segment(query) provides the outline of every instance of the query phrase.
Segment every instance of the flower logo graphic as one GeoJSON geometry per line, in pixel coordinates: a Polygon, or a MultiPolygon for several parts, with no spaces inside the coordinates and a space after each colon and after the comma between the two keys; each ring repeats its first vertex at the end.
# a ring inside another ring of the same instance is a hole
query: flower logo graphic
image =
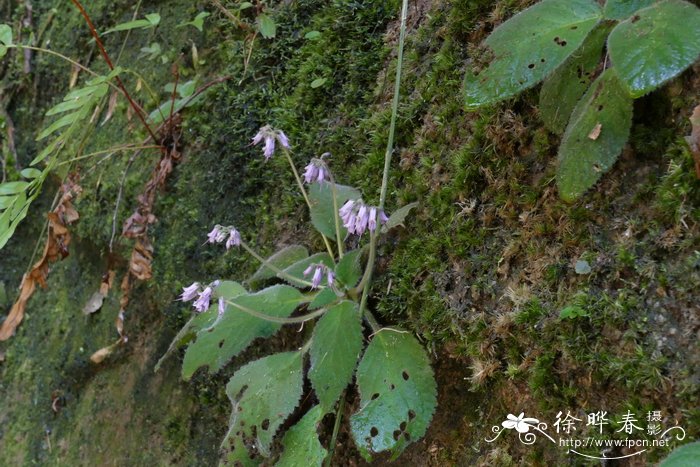
{"type": "Polygon", "coordinates": [[[502,422],[502,426],[507,429],[516,429],[520,433],[527,433],[531,427],[536,427],[540,420],[533,418],[524,418],[524,411],[517,416],[517,417],[511,414],[507,414],[507,420],[502,422]]]}

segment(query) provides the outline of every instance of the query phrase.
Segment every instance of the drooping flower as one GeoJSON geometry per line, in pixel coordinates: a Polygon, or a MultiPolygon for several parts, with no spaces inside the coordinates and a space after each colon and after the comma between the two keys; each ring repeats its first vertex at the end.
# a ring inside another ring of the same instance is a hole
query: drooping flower
{"type": "Polygon", "coordinates": [[[206,311],[209,309],[212,292],[212,288],[208,286],[203,291],[199,293],[199,297],[197,299],[193,304],[194,308],[201,313],[206,311]]]}
{"type": "Polygon", "coordinates": [[[220,225],[216,225],[208,234],[208,243],[219,243],[223,241],[226,237],[226,232],[220,225]]]}
{"type": "Polygon", "coordinates": [[[312,280],[312,289],[317,289],[320,284],[322,278],[323,268],[320,266],[318,266],[315,271],[312,280]]]}
{"type": "Polygon", "coordinates": [[[274,153],[275,145],[275,139],[271,137],[266,137],[265,140],[264,151],[264,155],[266,159],[270,159],[274,153]]]}
{"type": "Polygon", "coordinates": [[[181,295],[180,300],[184,302],[190,301],[196,297],[198,293],[200,286],[199,282],[194,282],[189,286],[183,288],[183,292],[181,295]]]}
{"type": "Polygon", "coordinates": [[[284,149],[290,149],[290,144],[287,136],[283,131],[274,129],[269,125],[264,125],[252,139],[252,144],[256,145],[263,141],[264,141],[264,146],[263,153],[266,159],[270,159],[273,155],[275,150],[275,142],[277,141],[284,149]]]}
{"type": "MultiPolygon", "coordinates": [[[[318,288],[321,282],[323,275],[324,271],[331,271],[328,267],[322,264],[311,264],[303,272],[304,276],[309,276],[313,271],[313,276],[311,280],[311,288],[314,289],[318,288]]],[[[330,286],[332,282],[334,277],[331,272],[328,276],[330,286]]]]}
{"type": "Polygon", "coordinates": [[[290,149],[290,146],[288,138],[284,132],[280,130],[277,130],[277,139],[281,145],[283,147],[286,149],[290,149]]]}
{"type": "Polygon", "coordinates": [[[231,227],[230,233],[225,245],[227,250],[228,249],[229,249],[233,246],[240,246],[241,242],[241,236],[240,234],[235,228],[231,227]]]}
{"type": "Polygon", "coordinates": [[[327,270],[327,281],[329,286],[332,287],[334,283],[335,277],[335,275],[333,271],[329,268],[327,270]]]}
{"type": "Polygon", "coordinates": [[[224,297],[222,296],[223,297],[219,297],[218,304],[218,315],[221,316],[225,311],[226,306],[224,297]]]}
{"type": "Polygon", "coordinates": [[[384,224],[389,220],[384,212],[378,208],[373,206],[368,206],[360,200],[355,201],[349,200],[339,210],[339,214],[343,222],[343,225],[347,228],[349,232],[360,236],[368,229],[373,233],[377,228],[377,220],[380,224],[384,224]]]}
{"type": "Polygon", "coordinates": [[[329,172],[328,168],[323,160],[315,158],[310,161],[310,163],[305,167],[304,178],[307,184],[313,183],[315,181],[319,183],[323,183],[327,179],[329,178],[329,172]]]}

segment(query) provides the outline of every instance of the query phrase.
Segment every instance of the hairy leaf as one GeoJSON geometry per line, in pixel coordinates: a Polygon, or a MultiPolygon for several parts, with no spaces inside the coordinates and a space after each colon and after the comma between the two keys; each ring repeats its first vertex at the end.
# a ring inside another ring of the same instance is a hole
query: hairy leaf
{"type": "MultiPolygon", "coordinates": [[[[200,366],[208,366],[210,374],[220,370],[228,361],[247,347],[255,338],[271,336],[280,329],[281,324],[265,320],[251,315],[232,305],[227,305],[225,312],[216,325],[200,330],[197,334],[196,340],[187,348],[182,367],[182,377],[187,381],[200,366]]],[[[289,316],[304,299],[301,293],[295,288],[284,285],[276,285],[255,293],[239,295],[229,299],[233,303],[266,315],[285,318],[289,316]]]]}
{"type": "MultiPolygon", "coordinates": [[[[322,264],[331,268],[335,267],[333,261],[327,253],[317,253],[307,258],[301,259],[283,270],[287,276],[291,276],[293,278],[297,278],[300,280],[291,280],[287,277],[283,277],[279,274],[278,277],[297,287],[304,288],[308,288],[308,282],[312,280],[312,275],[304,276],[303,272],[312,264],[322,264]]],[[[327,279],[325,273],[320,285],[327,286],[327,279]]]]}
{"type": "Polygon", "coordinates": [[[659,0],[606,0],[603,10],[604,18],[612,20],[623,20],[629,17],[638,10],[649,6],[659,0]]]}
{"type": "Polygon", "coordinates": [[[319,399],[320,405],[325,413],[332,411],[335,404],[343,391],[351,381],[363,344],[361,319],[357,303],[349,301],[343,301],[330,308],[317,323],[314,329],[312,343],[310,351],[311,365],[309,372],[309,378],[319,399]]]}
{"type": "Polygon", "coordinates": [[[303,383],[302,363],[303,364],[302,352],[286,352],[268,356],[248,364],[237,371],[227,385],[226,392],[233,406],[228,432],[222,443],[223,459],[232,464],[238,461],[250,461],[250,455],[258,452],[265,457],[270,457],[270,445],[277,430],[297,405],[302,395],[303,383]],[[241,449],[244,445],[249,449],[241,449]]]}
{"type": "Polygon", "coordinates": [[[608,46],[611,61],[624,85],[633,97],[639,97],[651,91],[679,74],[697,60],[700,55],[700,9],[690,3],[680,0],[666,0],[638,11],[634,15],[615,27],[609,37],[608,46]]]}
{"type": "Polygon", "coordinates": [[[394,460],[410,442],[416,441],[424,435],[431,420],[437,404],[436,395],[436,383],[425,350],[411,334],[386,329],[377,333],[369,345],[358,368],[357,381],[361,397],[360,408],[350,419],[353,438],[363,456],[369,460],[371,454],[391,450],[394,460]]]}
{"type": "MultiPolygon", "coordinates": [[[[300,245],[291,245],[281,249],[268,258],[267,257],[267,262],[276,267],[283,270],[296,262],[308,257],[308,250],[304,247],[300,245]]],[[[263,264],[259,268],[247,281],[252,285],[257,284],[265,280],[275,277],[277,273],[263,264]]]]}
{"type": "Polygon", "coordinates": [[[662,461],[659,467],[688,467],[697,466],[697,462],[700,457],[700,441],[696,441],[696,442],[685,444],[673,450],[669,456],[662,461]]]}
{"type": "Polygon", "coordinates": [[[509,98],[538,83],[565,61],[581,44],[590,31],[597,25],[601,18],[600,6],[593,0],[545,0],[516,15],[497,28],[483,43],[492,51],[492,58],[487,68],[477,75],[468,72],[465,82],[466,102],[467,108],[474,108],[509,98]]]}
{"type": "Polygon", "coordinates": [[[589,189],[600,177],[612,167],[628,138],[632,119],[632,99],[622,86],[613,68],[608,68],[593,84],[575,108],[559,149],[559,163],[557,179],[560,195],[564,200],[572,201],[589,189]]]}
{"type": "Polygon", "coordinates": [[[361,259],[364,248],[359,248],[348,252],[339,261],[335,269],[336,279],[340,281],[347,289],[356,286],[362,275],[361,259]]]}
{"type": "Polygon", "coordinates": [[[328,452],[321,444],[318,439],[317,428],[324,414],[320,406],[316,406],[304,415],[304,416],[298,423],[293,426],[286,432],[282,442],[284,449],[275,467],[321,466],[328,452]]]}
{"type": "MultiPolygon", "coordinates": [[[[332,183],[315,183],[310,186],[308,194],[311,206],[311,220],[314,227],[321,233],[327,237],[332,239],[336,239],[336,227],[335,220],[337,215],[337,211],[334,206],[333,197],[334,192],[332,183]]],[[[337,199],[335,204],[339,210],[348,199],[357,200],[361,198],[360,192],[353,187],[335,184],[335,191],[337,199]]],[[[339,221],[340,238],[343,239],[347,236],[347,229],[342,225],[342,221],[339,221]]]]}
{"type": "Polygon", "coordinates": [[[331,287],[327,287],[318,292],[311,302],[309,303],[308,308],[310,310],[314,310],[319,309],[338,300],[339,298],[331,287]]]}
{"type": "Polygon", "coordinates": [[[592,31],[580,48],[576,51],[550,76],[544,82],[540,94],[540,110],[541,116],[546,126],[555,133],[562,134],[565,130],[573,109],[595,78],[596,72],[599,66],[604,44],[612,26],[606,25],[600,25],[592,31]]]}

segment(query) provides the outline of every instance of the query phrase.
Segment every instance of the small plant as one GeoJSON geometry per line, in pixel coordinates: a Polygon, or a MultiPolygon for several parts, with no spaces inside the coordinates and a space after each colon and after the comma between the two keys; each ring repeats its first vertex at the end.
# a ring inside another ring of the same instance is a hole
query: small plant
{"type": "Polygon", "coordinates": [[[305,326],[309,338],[301,348],[266,356],[242,366],[227,383],[226,392],[233,406],[228,431],[221,445],[222,462],[226,464],[257,465],[261,457],[269,459],[273,456],[272,444],[278,430],[293,413],[301,418],[281,438],[282,452],[276,465],[319,465],[330,462],[345,408],[346,391],[354,376],[360,399],[358,409],[350,418],[350,432],[362,455],[369,460],[374,453],[390,451],[395,459],[406,446],[424,436],[436,406],[436,385],[426,352],[412,334],[402,329],[381,327],[367,306],[378,241],[381,234],[401,224],[414,204],[405,206],[387,217],[384,211],[397,110],[407,5],[404,0],[392,115],[379,206],[365,204],[356,188],[337,184],[329,167],[327,155],[312,159],[301,177],[290,155],[290,143],[285,133],[268,125],[260,129],[251,142],[263,145],[263,155],[268,160],[281,151],[287,160],[310,213],[311,223],[322,239],[326,251],[311,254],[303,245],[288,246],[264,259],[245,242],[245,235],[232,226],[217,225],[208,233],[207,243],[225,244],[226,249],[243,249],[262,264],[245,283],[218,280],[208,284],[194,283],[183,290],[180,300],[193,302],[195,314],[176,337],[164,358],[176,348],[189,342],[182,366],[182,377],[188,381],[197,369],[205,367],[214,374],[259,337],[272,337],[284,325],[305,326]],[[306,357],[311,361],[306,375],[318,401],[302,415],[298,406],[303,399],[306,357]],[[323,417],[333,412],[335,423],[328,450],[320,442],[317,429],[323,417]],[[359,247],[346,252],[345,243],[350,236],[359,247]],[[362,245],[361,239],[368,237],[369,243],[362,245]]]}
{"type": "Polygon", "coordinates": [[[497,28],[483,43],[488,49],[488,65],[480,72],[466,74],[466,104],[469,110],[507,99],[543,81],[540,97],[540,110],[543,120],[549,129],[563,135],[558,155],[559,161],[557,183],[561,197],[568,201],[578,198],[612,167],[628,138],[632,120],[633,100],[648,93],[679,74],[695,62],[700,54],[700,9],[684,0],[607,0],[602,8],[595,0],[544,0],[513,17],[497,28]]]}

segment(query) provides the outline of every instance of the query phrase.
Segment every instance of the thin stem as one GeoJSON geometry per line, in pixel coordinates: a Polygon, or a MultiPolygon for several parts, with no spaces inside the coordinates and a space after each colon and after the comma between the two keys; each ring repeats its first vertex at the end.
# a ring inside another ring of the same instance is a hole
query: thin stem
{"type": "Polygon", "coordinates": [[[238,304],[231,301],[225,300],[225,303],[234,307],[246,313],[261,319],[282,324],[296,324],[303,323],[324,314],[327,310],[322,308],[311,313],[297,317],[289,318],[278,317],[265,314],[238,304]]]}
{"type": "MultiPolygon", "coordinates": [[[[274,265],[270,263],[256,252],[245,242],[241,241],[241,245],[249,254],[255,258],[262,264],[269,269],[276,273],[280,277],[288,280],[294,283],[300,283],[306,286],[312,287],[313,285],[311,282],[292,276],[274,265]]],[[[325,287],[319,284],[318,288],[323,288],[325,287]]]]}
{"type": "Polygon", "coordinates": [[[344,257],[343,245],[343,240],[340,234],[340,228],[339,209],[337,199],[337,191],[335,181],[333,176],[330,170],[328,170],[329,175],[332,189],[332,195],[334,211],[334,218],[336,237],[338,251],[340,260],[344,257]]]}
{"type": "MultiPolygon", "coordinates": [[[[55,56],[64,60],[70,63],[83,71],[96,77],[102,76],[88,68],[76,61],[58,52],[48,49],[37,47],[19,44],[12,44],[5,47],[9,48],[26,49],[40,52],[55,56]]],[[[120,89],[117,86],[112,84],[116,89],[120,89]]]]}
{"type": "MultiPolygon", "coordinates": [[[[408,0],[403,0],[402,3],[399,45],[396,73],[394,85],[394,94],[392,104],[392,111],[385,157],[381,189],[380,194],[379,211],[383,210],[386,198],[388,187],[389,172],[394,141],[396,123],[400,93],[401,74],[403,58],[403,52],[406,29],[406,25],[408,6],[408,0]]],[[[376,333],[375,326],[379,325],[366,307],[376,256],[378,233],[376,231],[371,233],[369,259],[362,280],[363,286],[362,295],[360,303],[360,313],[364,315],[376,333]]]]}
{"type": "Polygon", "coordinates": [[[80,160],[96,156],[103,154],[114,153],[122,151],[136,151],[146,149],[160,149],[160,146],[154,145],[138,146],[134,146],[128,145],[126,146],[116,147],[87,154],[86,154],[58,163],[57,166],[68,164],[80,160]]]}
{"type": "MultiPolygon", "coordinates": [[[[289,163],[295,177],[298,186],[301,192],[310,211],[311,212],[312,207],[306,191],[293,161],[290,152],[286,149],[282,149],[289,163]]],[[[324,243],[332,260],[334,256],[333,250],[329,242],[327,237],[321,233],[324,243]]]]}
{"type": "Polygon", "coordinates": [[[344,390],[341,395],[336,412],[334,424],[331,441],[330,442],[328,455],[324,463],[324,467],[330,467],[336,444],[345,404],[346,391],[344,390]]]}

